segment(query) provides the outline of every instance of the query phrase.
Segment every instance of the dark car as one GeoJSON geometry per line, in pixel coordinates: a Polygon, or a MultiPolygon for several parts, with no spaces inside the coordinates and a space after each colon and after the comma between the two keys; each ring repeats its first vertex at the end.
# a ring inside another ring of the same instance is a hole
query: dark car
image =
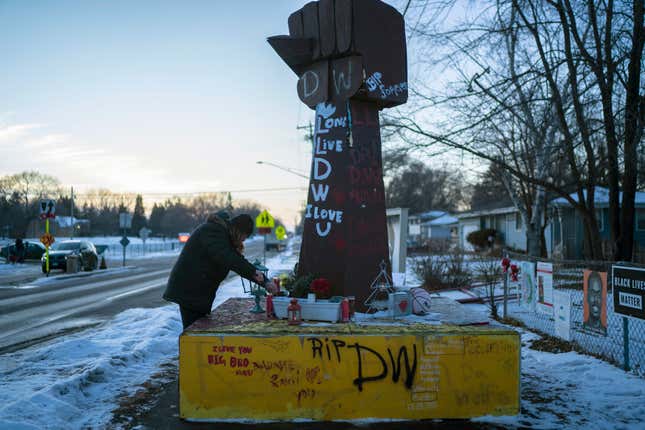
{"type": "MultiPolygon", "coordinates": [[[[83,270],[90,271],[98,268],[98,254],[95,247],[91,242],[82,240],[66,240],[68,241],[56,242],[51,248],[49,254],[49,269],[61,269],[66,272],[67,266],[67,257],[71,255],[79,256],[79,267],[83,270]]],[[[46,266],[45,255],[42,255],[42,272],[46,274],[46,266]]]]}
{"type": "MultiPolygon", "coordinates": [[[[45,247],[42,243],[38,242],[34,242],[24,241],[25,251],[25,260],[39,260],[45,252],[45,247]]],[[[9,260],[9,256],[16,254],[15,244],[10,244],[0,248],[0,257],[9,260]]]]}

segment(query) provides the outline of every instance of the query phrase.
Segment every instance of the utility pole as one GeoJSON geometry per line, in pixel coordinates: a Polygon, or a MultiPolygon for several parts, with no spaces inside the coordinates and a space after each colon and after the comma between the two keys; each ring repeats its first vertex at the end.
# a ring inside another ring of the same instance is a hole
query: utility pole
{"type": "Polygon", "coordinates": [[[71,240],[74,236],[75,223],[74,220],[74,194],[73,185],[71,188],[71,206],[70,213],[71,231],[70,238],[71,240]]]}
{"type": "Polygon", "coordinates": [[[313,124],[310,120],[308,124],[309,125],[297,126],[297,130],[307,130],[307,131],[305,135],[305,141],[310,141],[312,145],[312,149],[313,148],[315,143],[314,140],[314,129],[313,124]]]}

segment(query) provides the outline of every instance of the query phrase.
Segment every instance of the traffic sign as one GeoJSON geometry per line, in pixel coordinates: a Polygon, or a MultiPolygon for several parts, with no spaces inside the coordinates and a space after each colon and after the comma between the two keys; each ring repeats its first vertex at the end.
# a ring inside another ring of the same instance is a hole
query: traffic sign
{"type": "Polygon", "coordinates": [[[144,226],[139,231],[139,237],[145,242],[149,236],[149,234],[153,231],[144,226]]]}
{"type": "Polygon", "coordinates": [[[126,212],[123,212],[119,214],[119,220],[120,228],[123,229],[127,229],[131,228],[132,220],[132,214],[130,214],[126,212]]]}
{"type": "Polygon", "coordinates": [[[55,218],[55,200],[51,199],[41,199],[39,207],[40,209],[40,218],[42,219],[51,218],[55,218]]]}
{"type": "Polygon", "coordinates": [[[286,237],[286,230],[284,226],[281,225],[276,228],[276,238],[279,240],[284,240],[286,237]]]}
{"type": "Polygon", "coordinates": [[[274,218],[271,216],[267,210],[263,210],[256,218],[256,227],[259,229],[266,229],[266,228],[270,229],[274,228],[275,224],[274,218]]]}
{"type": "Polygon", "coordinates": [[[128,246],[130,242],[130,240],[125,236],[124,235],[120,241],[120,243],[124,248],[128,246]]]}
{"type": "Polygon", "coordinates": [[[53,235],[49,233],[44,233],[40,238],[41,243],[43,243],[46,247],[50,247],[55,241],[55,239],[53,235]]]}

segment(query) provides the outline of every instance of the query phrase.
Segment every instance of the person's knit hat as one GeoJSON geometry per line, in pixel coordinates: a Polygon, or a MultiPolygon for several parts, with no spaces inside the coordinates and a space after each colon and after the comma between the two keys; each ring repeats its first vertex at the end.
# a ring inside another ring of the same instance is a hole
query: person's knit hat
{"type": "Polygon", "coordinates": [[[230,220],[231,225],[235,227],[239,232],[247,236],[247,237],[252,235],[254,227],[253,219],[247,214],[241,214],[234,217],[230,220]]]}

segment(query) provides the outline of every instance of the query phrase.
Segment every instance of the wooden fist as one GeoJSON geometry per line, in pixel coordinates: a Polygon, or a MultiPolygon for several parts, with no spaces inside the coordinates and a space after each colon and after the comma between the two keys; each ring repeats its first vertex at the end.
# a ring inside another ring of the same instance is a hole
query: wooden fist
{"type": "Polygon", "coordinates": [[[322,102],[342,102],[350,98],[375,102],[379,108],[391,107],[405,103],[407,99],[407,64],[405,31],[403,17],[396,9],[379,0],[322,0],[306,4],[303,8],[291,14],[288,20],[289,36],[275,36],[268,38],[268,42],[294,72],[299,76],[298,93],[301,100],[311,108],[322,102]]]}

